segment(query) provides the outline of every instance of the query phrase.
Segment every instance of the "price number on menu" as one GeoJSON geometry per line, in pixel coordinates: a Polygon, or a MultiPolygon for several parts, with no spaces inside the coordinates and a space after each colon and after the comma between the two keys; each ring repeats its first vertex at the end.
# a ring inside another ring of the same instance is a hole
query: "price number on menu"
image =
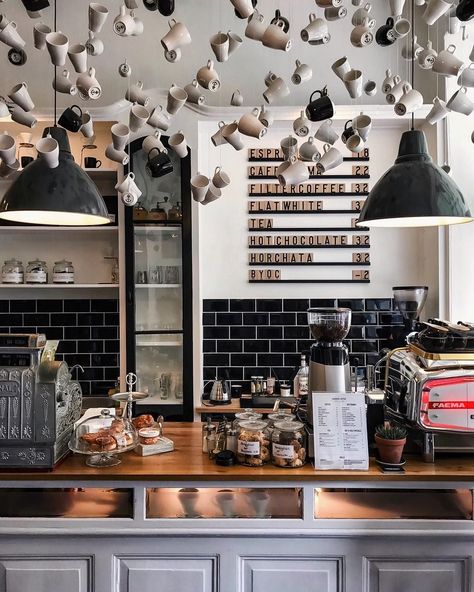
{"type": "Polygon", "coordinates": [[[369,263],[370,261],[370,254],[366,252],[357,252],[352,254],[352,262],[355,263],[369,263]]]}
{"type": "Polygon", "coordinates": [[[369,235],[354,235],[352,238],[352,244],[355,245],[370,245],[370,239],[369,235]]]}
{"type": "Polygon", "coordinates": [[[358,281],[362,280],[363,281],[370,281],[370,272],[367,270],[353,270],[352,273],[352,280],[358,281]]]}
{"type": "Polygon", "coordinates": [[[369,150],[368,148],[364,148],[363,150],[355,155],[356,158],[369,158],[369,150]]]}
{"type": "Polygon", "coordinates": [[[353,211],[360,212],[364,206],[365,200],[352,200],[351,203],[351,208],[353,211]]]}
{"type": "Polygon", "coordinates": [[[366,193],[369,191],[368,187],[368,183],[352,183],[351,186],[351,191],[354,193],[366,193]]]}
{"type": "Polygon", "coordinates": [[[365,165],[356,165],[352,166],[352,175],[355,176],[365,176],[369,174],[369,166],[365,165]]]}

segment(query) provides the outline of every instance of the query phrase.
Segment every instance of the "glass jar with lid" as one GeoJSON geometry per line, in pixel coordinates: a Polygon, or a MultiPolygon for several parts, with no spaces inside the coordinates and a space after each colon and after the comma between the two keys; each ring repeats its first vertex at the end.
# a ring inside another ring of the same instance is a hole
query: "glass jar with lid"
{"type": "Polygon", "coordinates": [[[270,460],[270,442],[267,429],[267,422],[259,420],[252,420],[248,421],[244,421],[239,424],[239,430],[237,444],[237,460],[240,464],[257,467],[262,466],[270,460]]]}
{"type": "Polygon", "coordinates": [[[291,421],[295,420],[296,416],[292,413],[280,410],[280,411],[274,413],[270,413],[267,417],[267,422],[268,420],[269,427],[273,428],[273,427],[277,422],[286,421],[291,421]]]}
{"type": "Polygon", "coordinates": [[[22,262],[13,258],[9,260],[6,260],[2,268],[2,283],[11,284],[22,284],[24,281],[24,270],[22,262]]]}
{"type": "Polygon", "coordinates": [[[303,423],[295,421],[282,421],[275,423],[272,434],[272,461],[275,466],[290,468],[295,468],[303,466],[306,460],[306,437],[303,423]]]}
{"type": "Polygon", "coordinates": [[[26,268],[25,279],[25,283],[30,284],[48,284],[48,274],[46,262],[38,259],[34,260],[29,262],[26,268]]]}
{"type": "Polygon", "coordinates": [[[262,414],[254,411],[250,408],[245,408],[243,411],[235,414],[235,418],[233,423],[233,427],[237,429],[241,421],[256,420],[262,420],[263,417],[262,414]]]}
{"type": "Polygon", "coordinates": [[[74,268],[72,262],[65,260],[55,262],[53,270],[53,283],[60,284],[73,284],[75,280],[75,275],[74,268]]]}

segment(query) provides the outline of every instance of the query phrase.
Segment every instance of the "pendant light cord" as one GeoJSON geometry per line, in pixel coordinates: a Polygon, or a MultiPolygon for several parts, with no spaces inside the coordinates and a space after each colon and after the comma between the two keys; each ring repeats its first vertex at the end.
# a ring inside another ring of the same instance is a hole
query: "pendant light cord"
{"type": "MultiPolygon", "coordinates": [[[[411,28],[412,32],[411,35],[411,85],[414,90],[415,82],[415,0],[411,0],[411,28]]],[[[411,129],[413,132],[415,125],[415,118],[414,111],[412,111],[411,118],[411,129]]]]}
{"type": "MultiPolygon", "coordinates": [[[[56,83],[57,67],[58,66],[54,65],[54,127],[57,127],[57,94],[56,83]]],[[[54,21],[53,28],[54,26],[54,31],[57,32],[57,4],[56,0],[54,0],[54,21]]]]}

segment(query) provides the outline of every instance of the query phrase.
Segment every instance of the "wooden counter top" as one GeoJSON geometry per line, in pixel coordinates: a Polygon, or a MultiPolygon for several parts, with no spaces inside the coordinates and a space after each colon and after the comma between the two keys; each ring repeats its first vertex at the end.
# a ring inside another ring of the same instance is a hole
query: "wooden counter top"
{"type": "Polygon", "coordinates": [[[122,463],[115,467],[96,469],[85,465],[85,457],[77,454],[69,455],[54,471],[45,471],[6,470],[0,471],[0,481],[13,480],[53,481],[62,480],[86,480],[163,481],[169,480],[182,481],[272,481],[317,482],[328,481],[351,482],[375,481],[424,482],[445,481],[471,482],[474,488],[474,456],[453,456],[438,460],[434,465],[422,462],[420,456],[407,459],[406,475],[384,475],[372,459],[368,471],[315,471],[310,463],[299,469],[284,469],[269,465],[259,468],[246,467],[237,465],[232,467],[219,467],[201,452],[201,424],[174,423],[167,424],[165,435],[175,442],[175,452],[148,457],[137,456],[133,451],[120,455],[122,463]]]}
{"type": "MultiPolygon", "coordinates": [[[[232,415],[239,412],[243,412],[244,408],[240,404],[240,398],[232,398],[231,403],[226,405],[212,405],[210,404],[206,405],[202,404],[202,405],[195,408],[196,414],[207,415],[219,414],[226,415],[232,415]]],[[[266,414],[273,413],[272,407],[268,408],[251,408],[251,410],[259,413],[266,414]]],[[[290,410],[286,408],[288,411],[290,410]]]]}

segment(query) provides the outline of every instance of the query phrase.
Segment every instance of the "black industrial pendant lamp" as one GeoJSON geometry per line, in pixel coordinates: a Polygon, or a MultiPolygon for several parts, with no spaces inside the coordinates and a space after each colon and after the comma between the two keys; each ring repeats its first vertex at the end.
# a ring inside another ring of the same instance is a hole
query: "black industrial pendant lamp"
{"type": "MultiPolygon", "coordinates": [[[[425,134],[421,131],[414,129],[414,115],[412,112],[412,129],[402,134],[397,158],[394,165],[381,177],[370,192],[362,209],[357,225],[367,227],[414,227],[439,226],[472,222],[472,217],[470,211],[458,186],[443,169],[435,164],[428,152],[425,134]]],[[[411,1],[412,18],[412,57],[414,54],[414,0],[411,1]]],[[[411,69],[412,86],[414,89],[414,61],[412,58],[411,69]]]]}
{"type": "MultiPolygon", "coordinates": [[[[29,164],[7,190],[0,202],[0,218],[10,221],[33,224],[67,226],[83,226],[102,225],[110,223],[106,206],[103,199],[96,186],[82,168],[76,164],[71,153],[67,131],[56,126],[56,90],[54,96],[54,127],[46,127],[43,132],[43,137],[49,135],[59,143],[59,165],[55,168],[51,168],[40,158],[29,164]]],[[[56,29],[56,1],[54,7],[55,31],[56,29]]]]}

